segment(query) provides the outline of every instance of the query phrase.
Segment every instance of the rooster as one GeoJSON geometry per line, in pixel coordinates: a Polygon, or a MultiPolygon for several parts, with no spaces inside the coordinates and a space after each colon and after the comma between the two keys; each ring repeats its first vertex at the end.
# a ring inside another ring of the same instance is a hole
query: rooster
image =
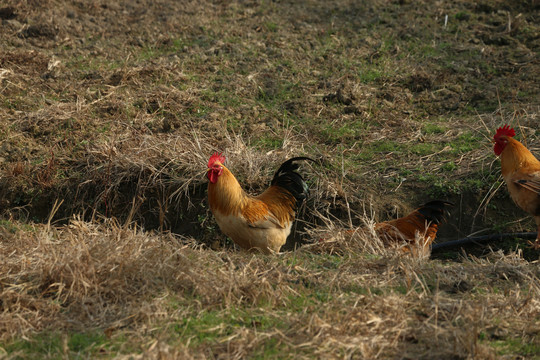
{"type": "Polygon", "coordinates": [[[427,247],[433,242],[436,237],[438,226],[444,220],[447,213],[446,208],[454,205],[453,203],[439,200],[433,200],[421,206],[412,212],[407,216],[392,220],[375,224],[374,230],[382,241],[387,244],[405,241],[410,244],[414,244],[418,238],[422,241],[419,245],[423,247],[427,247]]]}
{"type": "Polygon", "coordinates": [[[501,165],[501,172],[511,197],[520,208],[529,213],[534,217],[537,227],[537,237],[534,243],[530,242],[534,249],[540,249],[540,161],[522,144],[513,138],[515,135],[515,130],[508,125],[498,128],[493,140],[495,154],[500,157],[501,165]]]}
{"type": "Polygon", "coordinates": [[[296,162],[304,160],[315,161],[306,157],[298,157],[292,158],[283,163],[276,172],[268,189],[258,196],[251,196],[243,190],[233,174],[224,166],[225,157],[218,153],[214,153],[209,159],[207,175],[209,181],[208,188],[208,198],[210,208],[221,230],[242,248],[250,250],[258,250],[264,253],[277,253],[285,243],[287,238],[290,233],[297,209],[307,197],[308,187],[301,175],[296,170],[300,167],[296,162]]]}

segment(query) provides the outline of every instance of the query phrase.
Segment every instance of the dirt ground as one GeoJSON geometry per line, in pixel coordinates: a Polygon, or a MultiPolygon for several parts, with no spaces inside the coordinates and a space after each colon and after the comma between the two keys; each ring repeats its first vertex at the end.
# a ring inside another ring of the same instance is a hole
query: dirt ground
{"type": "MultiPolygon", "coordinates": [[[[497,164],[486,140],[501,122],[515,122],[534,148],[538,134],[538,28],[535,22],[539,5],[531,1],[440,4],[404,1],[340,2],[182,2],[160,1],[115,2],[9,1],[1,8],[2,130],[2,212],[9,216],[46,220],[56,199],[65,199],[56,216],[60,219],[79,213],[122,216],[135,206],[134,217],[148,227],[202,235],[197,217],[204,208],[189,209],[190,200],[180,196],[171,201],[171,195],[182,185],[197,205],[204,197],[205,178],[197,176],[204,166],[195,156],[187,159],[188,143],[203,142],[203,146],[241,156],[238,140],[261,156],[269,151],[274,156],[301,152],[323,159],[325,180],[338,176],[342,180],[315,190],[339,217],[345,211],[345,197],[358,212],[370,201],[379,217],[393,217],[434,196],[459,202],[461,210],[452,223],[461,236],[486,227],[500,226],[501,215],[510,212],[523,217],[500,190],[491,201],[503,210],[496,213],[481,203],[498,185],[497,164]],[[461,213],[475,213],[473,222],[461,213]],[[192,225],[176,221],[188,217],[192,225]]],[[[262,190],[269,178],[252,178],[243,183],[254,192],[262,190]]],[[[522,223],[502,225],[512,230],[521,230],[531,225],[522,223]]],[[[275,164],[271,156],[263,175],[269,176],[275,164]]]]}

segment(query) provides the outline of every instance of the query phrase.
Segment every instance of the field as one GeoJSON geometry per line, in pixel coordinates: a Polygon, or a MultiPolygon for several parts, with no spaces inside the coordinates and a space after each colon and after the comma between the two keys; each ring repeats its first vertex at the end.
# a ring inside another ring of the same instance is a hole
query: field
{"type": "Polygon", "coordinates": [[[534,220],[512,203],[500,174],[500,164],[490,143],[496,128],[508,122],[517,130],[517,138],[540,158],[540,2],[533,0],[497,0],[438,2],[420,0],[308,1],[36,0],[5,0],[0,9],[0,359],[84,358],[155,359],[197,358],[540,359],[540,253],[529,248],[525,239],[516,238],[414,257],[384,247],[375,235],[348,237],[341,231],[401,216],[430,199],[450,200],[456,204],[439,233],[438,243],[474,235],[535,231],[534,220]],[[291,156],[311,156],[319,163],[301,168],[310,186],[310,197],[282,254],[271,256],[241,252],[218,228],[206,202],[206,164],[213,151],[225,152],[228,167],[249,193],[263,192],[279,164],[291,156]]]}

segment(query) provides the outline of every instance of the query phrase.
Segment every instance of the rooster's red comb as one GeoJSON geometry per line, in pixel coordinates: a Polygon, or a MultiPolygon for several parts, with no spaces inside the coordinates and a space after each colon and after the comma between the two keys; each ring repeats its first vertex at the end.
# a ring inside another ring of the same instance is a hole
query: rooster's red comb
{"type": "Polygon", "coordinates": [[[515,130],[512,128],[507,124],[506,124],[502,127],[498,128],[496,133],[494,137],[497,138],[504,135],[511,137],[514,137],[515,135],[515,130]]]}
{"type": "Polygon", "coordinates": [[[210,158],[208,162],[208,167],[211,167],[214,163],[214,162],[218,161],[222,164],[224,164],[226,160],[226,159],[222,154],[222,153],[215,152],[210,158]]]}

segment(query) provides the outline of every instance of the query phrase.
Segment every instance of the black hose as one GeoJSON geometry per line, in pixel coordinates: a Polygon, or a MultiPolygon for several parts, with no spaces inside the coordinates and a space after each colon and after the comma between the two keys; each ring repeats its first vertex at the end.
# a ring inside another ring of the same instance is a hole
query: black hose
{"type": "Polygon", "coordinates": [[[504,239],[513,238],[532,239],[536,239],[538,233],[534,232],[523,232],[519,233],[512,233],[492,234],[488,235],[478,236],[469,237],[461,239],[448,241],[440,243],[436,243],[432,245],[431,250],[432,252],[437,251],[444,249],[466,245],[470,245],[484,243],[494,241],[500,241],[504,239]]]}

